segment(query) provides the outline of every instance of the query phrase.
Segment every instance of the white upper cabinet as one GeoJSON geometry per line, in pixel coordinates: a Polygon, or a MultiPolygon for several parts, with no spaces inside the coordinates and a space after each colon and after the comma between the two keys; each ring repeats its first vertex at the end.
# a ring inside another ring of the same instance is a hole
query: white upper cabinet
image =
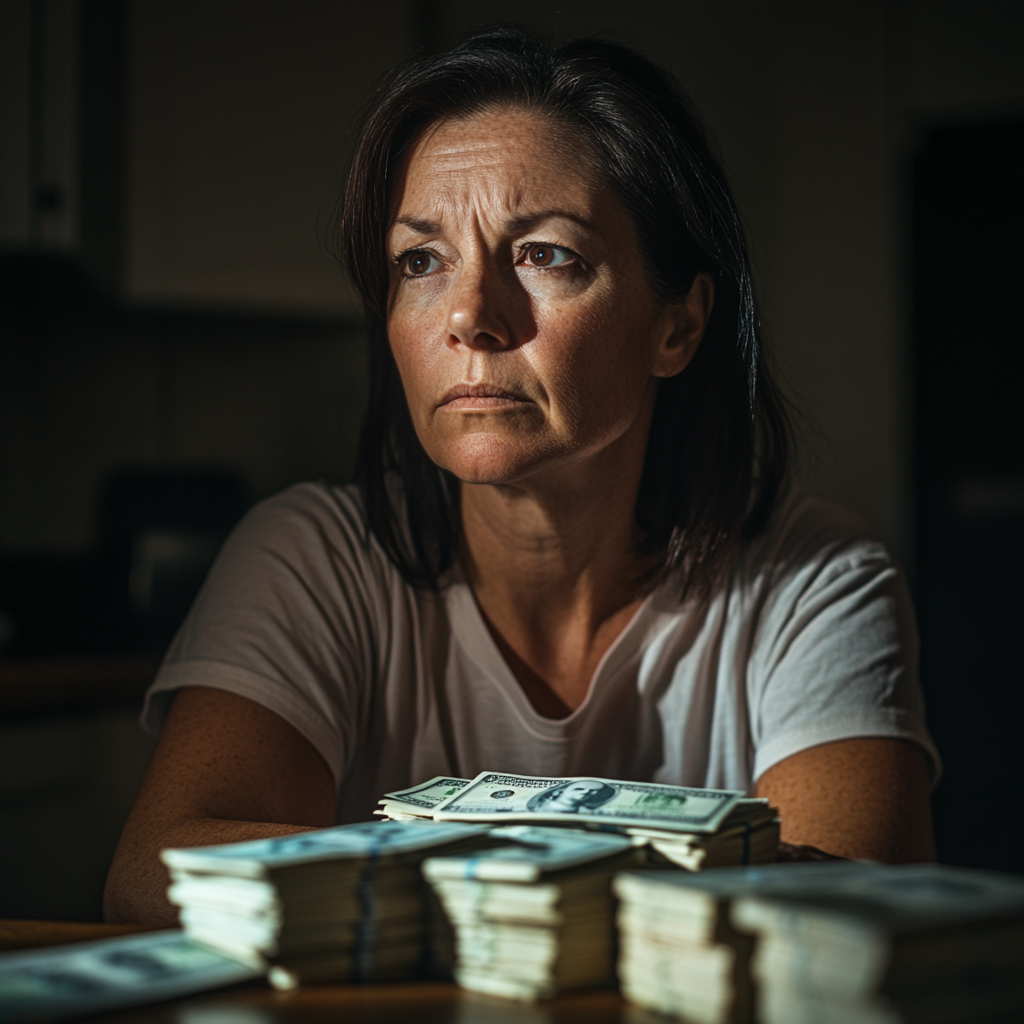
{"type": "Polygon", "coordinates": [[[384,18],[378,6],[335,0],[134,0],[129,4],[127,94],[128,191],[125,213],[125,286],[128,299],[141,304],[337,316],[355,315],[356,303],[330,250],[335,207],[341,193],[352,122],[373,81],[389,66],[409,55],[412,45],[412,0],[392,0],[384,18]]]}

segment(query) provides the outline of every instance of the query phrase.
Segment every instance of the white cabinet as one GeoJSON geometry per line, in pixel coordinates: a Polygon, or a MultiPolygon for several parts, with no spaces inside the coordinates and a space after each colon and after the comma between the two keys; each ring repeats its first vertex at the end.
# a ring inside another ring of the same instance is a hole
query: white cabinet
{"type": "Polygon", "coordinates": [[[334,316],[354,314],[356,304],[328,247],[335,208],[341,194],[352,119],[373,81],[389,66],[408,55],[412,46],[413,0],[392,0],[385,18],[380,7],[341,0],[134,0],[129,4],[127,94],[128,194],[126,198],[124,281],[128,300],[148,305],[238,309],[334,316]]]}

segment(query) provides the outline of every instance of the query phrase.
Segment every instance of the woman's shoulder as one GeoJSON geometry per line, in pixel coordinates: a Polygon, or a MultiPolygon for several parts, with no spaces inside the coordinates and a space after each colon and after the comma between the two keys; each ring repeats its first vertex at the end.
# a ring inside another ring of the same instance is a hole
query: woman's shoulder
{"type": "MultiPolygon", "coordinates": [[[[795,487],[786,492],[759,534],[745,542],[723,572],[709,597],[725,601],[729,616],[763,615],[769,606],[798,602],[815,592],[829,590],[838,580],[901,575],[889,548],[861,516],[845,506],[813,496],[795,487]]],[[[657,603],[665,610],[678,606],[678,584],[670,580],[659,588],[661,594],[657,603]]]]}
{"type": "Polygon", "coordinates": [[[744,547],[742,558],[743,576],[750,579],[767,574],[779,578],[810,569],[840,571],[844,569],[873,565],[893,565],[893,558],[885,543],[860,515],[845,506],[808,494],[794,487],[783,498],[761,533],[744,547]]]}
{"type": "Polygon", "coordinates": [[[361,495],[357,486],[332,484],[324,481],[310,481],[292,485],[254,505],[236,528],[232,542],[252,555],[258,552],[280,560],[294,570],[301,572],[304,566],[321,570],[328,565],[337,568],[347,566],[358,575],[378,577],[381,583],[390,586],[397,582],[396,573],[368,527],[361,495]]]}
{"type": "Polygon", "coordinates": [[[332,529],[349,531],[360,526],[363,520],[362,503],[358,488],[353,485],[340,485],[318,480],[295,483],[274,494],[255,503],[247,515],[247,519],[261,522],[289,523],[296,529],[315,523],[332,529]]]}
{"type": "Polygon", "coordinates": [[[297,483],[257,502],[251,507],[239,525],[240,530],[250,535],[264,534],[268,542],[279,544],[296,543],[316,537],[321,545],[342,542],[368,547],[372,537],[366,527],[362,500],[357,486],[332,484],[322,480],[297,483]]]}

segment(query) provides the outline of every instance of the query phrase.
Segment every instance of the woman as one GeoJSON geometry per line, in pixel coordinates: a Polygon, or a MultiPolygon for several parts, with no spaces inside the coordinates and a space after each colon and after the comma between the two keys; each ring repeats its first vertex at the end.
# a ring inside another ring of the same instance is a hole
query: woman
{"type": "Polygon", "coordinates": [[[935,763],[916,684],[914,627],[904,586],[888,555],[853,516],[787,488],[785,413],[761,354],[743,237],[724,175],[678,86],[645,60],[614,44],[581,40],[558,48],[502,30],[392,73],[374,100],[353,161],[341,224],[347,264],[365,302],[373,349],[373,385],[355,489],[302,484],[255,507],[228,541],[152,687],[144,716],[161,740],[112,867],[106,902],[111,920],[171,921],[159,848],[257,838],[368,818],[379,795],[438,774],[472,776],[484,769],[544,776],[587,775],[748,790],[781,806],[785,839],[837,854],[897,861],[932,857],[927,791],[935,763]]]}

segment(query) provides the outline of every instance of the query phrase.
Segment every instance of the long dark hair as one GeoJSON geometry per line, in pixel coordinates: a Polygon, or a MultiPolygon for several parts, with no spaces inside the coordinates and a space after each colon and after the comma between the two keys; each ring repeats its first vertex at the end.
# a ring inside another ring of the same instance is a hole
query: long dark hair
{"type": "Polygon", "coordinates": [[[761,346],[745,240],[728,183],[705,129],[676,80],[648,60],[620,44],[587,37],[556,46],[521,29],[498,29],[476,34],[446,53],[414,60],[384,77],[368,108],[350,172],[339,225],[345,265],[360,292],[367,315],[371,348],[371,394],[357,459],[356,478],[363,490],[368,526],[406,580],[417,587],[436,588],[459,551],[459,480],[430,461],[417,438],[387,337],[388,261],[386,246],[391,190],[403,156],[424,130],[436,123],[500,106],[536,111],[572,128],[587,143],[634,224],[651,286],[667,301],[682,300],[699,271],[707,271],[715,282],[715,307],[697,353],[683,374],[660,381],[636,508],[636,518],[658,563],[657,577],[682,569],[684,587],[710,588],[731,550],[760,532],[776,504],[787,472],[791,439],[785,402],[771,378],[761,346]]]}

